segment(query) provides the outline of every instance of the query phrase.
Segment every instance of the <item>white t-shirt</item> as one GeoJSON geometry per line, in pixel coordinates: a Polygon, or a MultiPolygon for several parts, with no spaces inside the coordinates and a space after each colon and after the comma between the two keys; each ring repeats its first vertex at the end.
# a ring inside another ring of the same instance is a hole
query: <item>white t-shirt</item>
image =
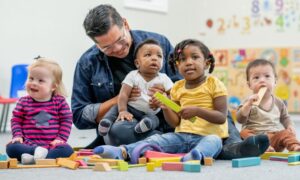
{"type": "Polygon", "coordinates": [[[160,109],[157,109],[154,111],[150,108],[149,103],[150,97],[148,94],[148,89],[156,84],[162,84],[165,90],[167,91],[171,89],[173,85],[172,81],[166,74],[162,73],[158,73],[158,74],[155,78],[148,82],[144,79],[138,71],[139,70],[134,70],[130,72],[129,72],[125,78],[122,83],[126,84],[132,87],[134,86],[138,86],[140,88],[141,92],[141,96],[135,101],[129,101],[128,104],[136,109],[141,111],[147,114],[156,114],[158,113],[160,109]]]}

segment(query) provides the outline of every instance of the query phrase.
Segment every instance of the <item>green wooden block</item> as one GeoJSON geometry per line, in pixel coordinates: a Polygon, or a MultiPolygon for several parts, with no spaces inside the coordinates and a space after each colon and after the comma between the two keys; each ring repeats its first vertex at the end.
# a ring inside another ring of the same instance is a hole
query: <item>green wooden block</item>
{"type": "Polygon", "coordinates": [[[242,158],[236,159],[232,159],[232,167],[236,168],[241,167],[253,166],[260,165],[261,161],[261,158],[259,157],[251,157],[247,158],[242,158]]]}
{"type": "Polygon", "coordinates": [[[300,161],[300,155],[298,154],[294,154],[296,155],[289,155],[288,158],[288,163],[295,162],[296,162],[300,161]]]}
{"type": "MultiPolygon", "coordinates": [[[[162,103],[171,109],[175,112],[178,113],[181,109],[181,107],[177,104],[171,100],[167,97],[158,92],[157,91],[154,95],[154,97],[155,97],[162,103]]],[[[196,117],[194,117],[189,120],[192,122],[194,122],[196,119],[196,117]]]]}
{"type": "Polygon", "coordinates": [[[118,167],[120,171],[128,171],[128,163],[124,161],[120,161],[119,163],[118,161],[118,167]]]}
{"type": "Polygon", "coordinates": [[[4,154],[0,154],[0,161],[7,161],[8,159],[7,155],[4,154]]]}

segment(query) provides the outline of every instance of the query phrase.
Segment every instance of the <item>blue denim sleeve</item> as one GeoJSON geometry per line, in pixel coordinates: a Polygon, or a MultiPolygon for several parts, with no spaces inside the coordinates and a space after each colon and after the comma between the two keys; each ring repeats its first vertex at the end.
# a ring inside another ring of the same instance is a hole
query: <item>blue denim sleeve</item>
{"type": "Polygon", "coordinates": [[[74,77],[71,104],[73,115],[73,122],[75,126],[79,129],[92,129],[97,127],[96,120],[97,114],[100,107],[101,103],[92,103],[93,98],[90,92],[90,88],[92,72],[91,71],[87,69],[86,65],[82,64],[80,64],[80,60],[76,66],[74,77]]]}

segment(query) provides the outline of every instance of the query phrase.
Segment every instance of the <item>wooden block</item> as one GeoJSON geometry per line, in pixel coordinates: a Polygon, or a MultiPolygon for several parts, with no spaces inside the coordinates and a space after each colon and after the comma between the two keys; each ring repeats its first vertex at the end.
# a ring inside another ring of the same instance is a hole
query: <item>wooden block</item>
{"type": "Polygon", "coordinates": [[[0,161],[7,161],[8,159],[7,155],[4,154],[0,154],[0,161]]]}
{"type": "Polygon", "coordinates": [[[123,161],[124,160],[110,159],[90,159],[89,158],[88,163],[92,163],[105,162],[109,164],[111,166],[117,166],[119,161],[123,161]]]}
{"type": "Polygon", "coordinates": [[[9,161],[0,161],[0,169],[7,169],[9,165],[9,161]]]}
{"type": "Polygon", "coordinates": [[[300,165],[300,164],[299,160],[298,162],[294,162],[288,163],[289,166],[293,166],[300,165]]]}
{"type": "Polygon", "coordinates": [[[296,162],[300,161],[300,155],[298,154],[294,154],[296,155],[289,155],[288,158],[288,163],[296,162]]]}
{"type": "Polygon", "coordinates": [[[13,169],[17,169],[32,168],[48,168],[59,167],[59,165],[38,165],[34,164],[30,165],[25,165],[19,164],[15,167],[9,167],[13,169]]]}
{"type": "Polygon", "coordinates": [[[76,152],[72,153],[69,157],[69,159],[74,161],[78,158],[77,153],[78,152],[76,152]]]}
{"type": "Polygon", "coordinates": [[[76,160],[76,161],[79,165],[80,166],[88,166],[86,162],[83,160],[76,160]]]}
{"type": "Polygon", "coordinates": [[[58,158],[57,163],[59,165],[63,167],[65,167],[71,169],[77,169],[79,165],[77,162],[64,158],[58,158]]]}
{"type": "Polygon", "coordinates": [[[17,167],[18,161],[16,158],[12,158],[10,159],[9,160],[9,168],[13,168],[17,167]]]}
{"type": "Polygon", "coordinates": [[[155,166],[153,162],[148,163],[146,164],[146,168],[148,172],[153,172],[155,170],[155,166]]]}
{"type": "Polygon", "coordinates": [[[183,163],[181,162],[163,162],[162,165],[162,170],[169,171],[183,171],[183,163]]]}
{"type": "Polygon", "coordinates": [[[258,96],[259,97],[258,100],[253,103],[253,105],[259,106],[260,103],[263,97],[267,90],[267,87],[263,87],[259,89],[258,96]]]}
{"type": "Polygon", "coordinates": [[[211,157],[205,157],[204,160],[204,165],[207,166],[212,166],[213,164],[214,159],[211,157]]]}
{"type": "Polygon", "coordinates": [[[124,161],[119,161],[118,164],[118,169],[121,171],[128,171],[128,163],[124,161]]]}
{"type": "Polygon", "coordinates": [[[149,162],[153,162],[155,165],[155,167],[161,167],[163,162],[180,162],[181,157],[169,157],[165,158],[149,158],[149,162]]]}
{"type": "Polygon", "coordinates": [[[96,163],[93,169],[95,171],[111,171],[112,170],[108,163],[96,163]]]}
{"type": "Polygon", "coordinates": [[[174,157],[182,157],[186,154],[174,154],[159,152],[155,151],[147,150],[144,155],[146,158],[159,158],[174,157]]]}
{"type": "Polygon", "coordinates": [[[199,164],[186,162],[184,163],[183,164],[183,170],[187,172],[200,172],[201,170],[201,165],[199,164]]]}
{"type": "MultiPolygon", "coordinates": [[[[178,113],[181,109],[181,107],[177,104],[171,100],[167,97],[158,92],[157,91],[154,95],[155,99],[156,98],[162,103],[166,106],[173,110],[174,112],[178,113]]],[[[196,117],[194,117],[189,120],[192,122],[194,122],[196,119],[196,117]]]]}
{"type": "Polygon", "coordinates": [[[260,156],[262,158],[260,159],[268,160],[270,157],[271,156],[287,157],[290,155],[296,154],[300,154],[300,152],[266,152],[260,156]]]}
{"type": "Polygon", "coordinates": [[[146,164],[147,163],[147,159],[144,157],[138,159],[138,164],[146,164]]]}
{"type": "Polygon", "coordinates": [[[261,158],[259,157],[250,157],[248,158],[242,158],[236,159],[232,159],[232,167],[235,168],[244,167],[251,166],[255,166],[260,165],[261,161],[261,158]]]}
{"type": "Polygon", "coordinates": [[[271,156],[270,155],[269,160],[274,161],[288,162],[288,158],[286,157],[275,156],[271,156]]]}
{"type": "Polygon", "coordinates": [[[38,159],[34,162],[37,162],[34,164],[39,165],[56,165],[56,159],[38,159]]]}

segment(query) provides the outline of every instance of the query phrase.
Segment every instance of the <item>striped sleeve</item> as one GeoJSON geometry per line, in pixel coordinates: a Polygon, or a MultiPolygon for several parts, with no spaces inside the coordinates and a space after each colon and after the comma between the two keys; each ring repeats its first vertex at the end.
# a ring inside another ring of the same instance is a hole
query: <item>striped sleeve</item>
{"type": "Polygon", "coordinates": [[[24,118],[24,98],[20,98],[17,103],[15,108],[14,108],[12,116],[11,123],[12,134],[13,138],[18,137],[23,137],[22,126],[22,125],[24,118]]]}
{"type": "Polygon", "coordinates": [[[69,106],[66,101],[64,97],[60,97],[59,100],[58,108],[59,120],[60,127],[59,128],[59,132],[56,139],[61,140],[62,140],[65,142],[67,142],[68,139],[71,131],[72,125],[72,113],[69,106]]]}

